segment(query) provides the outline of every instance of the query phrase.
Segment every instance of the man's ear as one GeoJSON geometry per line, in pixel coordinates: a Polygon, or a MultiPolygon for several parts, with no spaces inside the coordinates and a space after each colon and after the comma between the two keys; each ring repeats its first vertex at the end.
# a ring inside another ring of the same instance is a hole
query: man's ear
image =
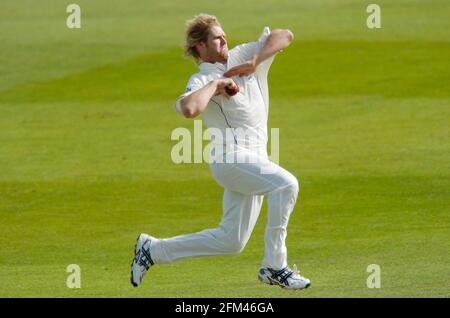
{"type": "Polygon", "coordinates": [[[201,55],[206,51],[206,42],[200,42],[195,45],[196,49],[200,56],[201,55]]]}

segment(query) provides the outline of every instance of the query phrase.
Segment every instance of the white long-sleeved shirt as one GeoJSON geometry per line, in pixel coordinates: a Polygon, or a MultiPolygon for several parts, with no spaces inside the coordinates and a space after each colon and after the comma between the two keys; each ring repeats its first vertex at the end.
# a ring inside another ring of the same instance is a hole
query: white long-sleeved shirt
{"type": "MultiPolygon", "coordinates": [[[[267,126],[269,106],[269,98],[267,77],[269,69],[274,57],[273,56],[259,64],[254,73],[244,77],[236,76],[232,78],[241,90],[229,99],[221,95],[213,96],[202,114],[207,127],[219,129],[222,133],[224,143],[233,143],[239,147],[252,150],[266,149],[268,140],[267,131],[267,126]]],[[[199,66],[199,72],[192,75],[189,80],[185,92],[176,100],[175,107],[178,113],[182,114],[180,103],[181,99],[201,88],[212,80],[223,78],[223,73],[233,67],[244,63],[252,59],[257,52],[263,47],[270,33],[270,29],[265,27],[258,41],[241,44],[229,51],[227,64],[202,62],[199,66]]]]}

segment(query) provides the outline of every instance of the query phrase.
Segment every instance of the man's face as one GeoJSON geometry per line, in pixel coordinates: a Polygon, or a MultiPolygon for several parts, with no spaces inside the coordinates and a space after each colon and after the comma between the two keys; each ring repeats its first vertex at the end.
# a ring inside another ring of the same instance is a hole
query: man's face
{"type": "Polygon", "coordinates": [[[226,35],[220,26],[215,25],[211,27],[209,33],[208,38],[206,43],[201,43],[199,48],[200,56],[203,61],[213,63],[218,62],[224,64],[227,62],[228,56],[228,50],[226,38],[226,35]]]}

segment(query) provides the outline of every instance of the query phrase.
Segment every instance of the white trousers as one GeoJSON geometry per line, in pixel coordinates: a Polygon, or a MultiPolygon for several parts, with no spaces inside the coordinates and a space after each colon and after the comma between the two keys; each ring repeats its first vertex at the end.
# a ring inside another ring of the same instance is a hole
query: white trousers
{"type": "Polygon", "coordinates": [[[298,181],[291,173],[266,158],[251,152],[239,151],[235,163],[214,163],[210,164],[211,171],[217,182],[224,188],[223,201],[223,216],[219,227],[212,229],[207,229],[200,232],[157,240],[152,246],[151,251],[154,263],[167,263],[187,258],[235,254],[241,252],[249,239],[260,212],[263,201],[263,196],[267,195],[268,207],[268,221],[265,232],[264,258],[261,266],[279,269],[287,267],[287,251],[285,241],[287,234],[286,230],[289,218],[295,204],[299,189],[298,181]]]}

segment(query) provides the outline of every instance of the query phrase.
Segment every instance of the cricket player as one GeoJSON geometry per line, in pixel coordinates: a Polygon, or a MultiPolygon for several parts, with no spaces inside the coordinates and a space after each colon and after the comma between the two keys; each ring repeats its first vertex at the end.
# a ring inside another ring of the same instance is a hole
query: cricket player
{"type": "Polygon", "coordinates": [[[219,227],[195,233],[168,238],[156,238],[146,234],[141,234],[136,241],[135,252],[131,267],[131,283],[135,286],[139,285],[149,268],[154,265],[168,263],[187,258],[236,254],[241,252],[248,241],[260,212],[265,195],[268,202],[268,220],[265,232],[264,257],[258,273],[259,280],[270,285],[276,285],[289,289],[303,289],[310,286],[310,280],[300,275],[298,271],[289,267],[287,262],[286,231],[290,215],[296,202],[299,189],[298,181],[291,173],[269,160],[267,153],[267,128],[269,101],[267,75],[276,54],[288,47],[293,40],[293,34],[289,30],[279,29],[271,31],[266,26],[257,41],[241,44],[229,51],[227,45],[227,37],[216,17],[202,13],[187,23],[185,54],[194,58],[198,62],[199,72],[190,77],[185,91],[174,104],[177,112],[189,119],[202,114],[208,128],[214,128],[223,134],[223,139],[215,140],[216,144],[222,144],[224,149],[213,154],[214,159],[209,165],[214,178],[224,188],[223,201],[223,215],[219,227]],[[246,131],[248,135],[235,133],[238,129],[246,131]]]}

